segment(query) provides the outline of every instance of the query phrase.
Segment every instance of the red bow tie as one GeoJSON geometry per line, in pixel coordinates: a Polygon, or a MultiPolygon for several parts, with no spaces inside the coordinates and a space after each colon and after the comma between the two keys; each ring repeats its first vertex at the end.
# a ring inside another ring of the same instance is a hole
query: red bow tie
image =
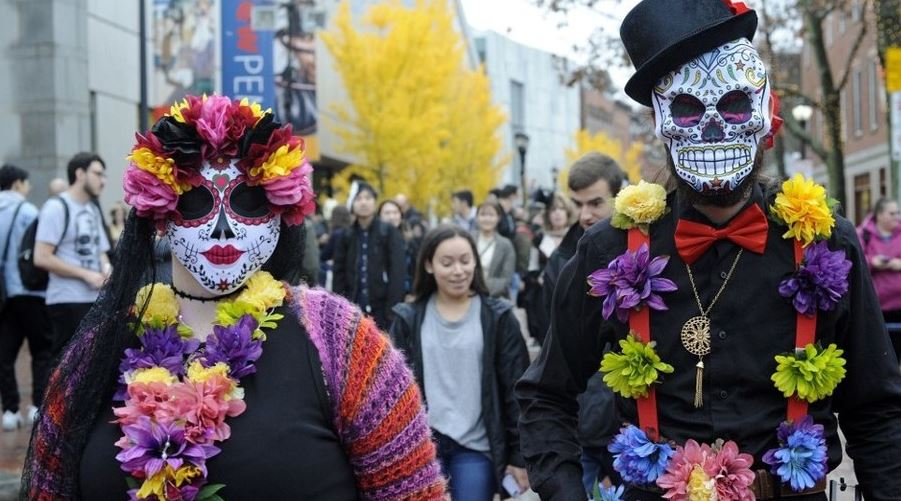
{"type": "Polygon", "coordinates": [[[716,241],[722,239],[728,239],[740,246],[755,253],[762,254],[765,248],[768,232],[768,222],[764,213],[756,203],[739,213],[725,228],[717,229],[705,224],[679,219],[675,233],[675,240],[677,251],[685,263],[691,264],[696,260],[716,241]]]}

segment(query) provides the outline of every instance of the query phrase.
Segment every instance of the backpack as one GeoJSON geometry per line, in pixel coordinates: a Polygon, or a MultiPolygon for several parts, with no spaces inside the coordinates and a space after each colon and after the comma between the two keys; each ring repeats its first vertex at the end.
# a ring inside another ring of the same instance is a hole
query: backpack
{"type": "MultiPolygon", "coordinates": [[[[27,228],[24,233],[20,245],[18,256],[18,267],[22,284],[27,289],[31,291],[45,291],[47,288],[49,277],[47,270],[37,267],[34,263],[34,256],[37,228],[40,218],[36,218],[27,228]]],[[[54,197],[62,204],[64,211],[64,220],[63,231],[56,246],[57,248],[65,236],[68,228],[69,220],[69,211],[67,203],[59,196],[54,197]]]]}
{"type": "Polygon", "coordinates": [[[6,281],[5,267],[12,235],[17,217],[21,209],[25,202],[20,202],[16,207],[14,211],[10,226],[3,244],[2,261],[0,261],[0,312],[5,305],[8,298],[8,289],[6,281]]]}

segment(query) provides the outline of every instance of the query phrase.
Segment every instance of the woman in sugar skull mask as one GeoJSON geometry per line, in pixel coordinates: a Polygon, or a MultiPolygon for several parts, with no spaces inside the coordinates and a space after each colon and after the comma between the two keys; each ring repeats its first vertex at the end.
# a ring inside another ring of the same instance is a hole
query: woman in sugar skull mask
{"type": "Polygon", "coordinates": [[[865,261],[852,225],[834,212],[823,187],[799,176],[775,187],[755,180],[762,151],[778,124],[765,67],[751,42],[757,26],[756,12],[738,0],[642,0],[627,14],[620,29],[623,42],[636,70],[624,89],[636,101],[655,110],[657,136],[664,142],[679,188],[673,193],[646,182],[620,190],[612,218],[587,230],[557,281],[550,330],[541,356],[517,384],[522,449],[532,485],[544,500],[584,499],[575,431],[576,398],[599,367],[627,423],[608,445],[628,500],[700,500],[736,501],[772,499],[825,500],[826,474],[841,462],[840,422],[866,500],[901,500],[901,375],[883,324],[865,261]]]}
{"type": "Polygon", "coordinates": [[[374,323],[345,301],[322,290],[288,285],[301,264],[302,219],[313,211],[310,165],[303,159],[303,142],[255,104],[217,96],[189,97],[176,105],[144,136],[138,135],[124,182],[127,202],[134,207],[126,222],[113,275],[51,376],[45,403],[34,431],[22,483],[22,496],[31,499],[240,499],[441,499],[444,488],[417,388],[403,361],[374,323]],[[139,276],[154,276],[153,241],[156,231],[165,233],[173,250],[173,284],[141,284],[139,276]]]}

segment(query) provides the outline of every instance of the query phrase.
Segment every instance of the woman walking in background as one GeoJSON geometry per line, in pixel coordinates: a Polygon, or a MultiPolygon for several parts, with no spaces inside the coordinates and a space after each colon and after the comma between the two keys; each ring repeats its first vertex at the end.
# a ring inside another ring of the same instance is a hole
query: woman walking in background
{"type": "Polygon", "coordinates": [[[497,203],[489,202],[484,202],[477,208],[476,221],[477,231],[476,235],[477,251],[480,262],[484,264],[484,278],[490,297],[509,297],[509,290],[515,270],[515,263],[516,257],[514,248],[510,240],[498,233],[498,225],[503,212],[502,208],[497,203]]]}
{"type": "Polygon", "coordinates": [[[513,476],[521,492],[529,486],[519,449],[517,423],[519,411],[513,396],[513,386],[530,362],[511,303],[488,296],[474,239],[468,232],[454,225],[442,225],[429,232],[424,239],[416,270],[414,285],[414,302],[394,306],[395,319],[389,332],[396,346],[404,352],[428,403],[429,419],[438,448],[438,456],[449,479],[452,499],[466,501],[490,501],[500,488],[505,472],[513,476]]]}
{"type": "MultiPolygon", "coordinates": [[[[873,213],[866,218],[859,229],[859,235],[884,317],[886,323],[901,323],[901,226],[899,216],[899,206],[896,201],[886,198],[881,198],[876,203],[873,213]]],[[[901,331],[889,330],[896,354],[901,359],[901,331]]]]}

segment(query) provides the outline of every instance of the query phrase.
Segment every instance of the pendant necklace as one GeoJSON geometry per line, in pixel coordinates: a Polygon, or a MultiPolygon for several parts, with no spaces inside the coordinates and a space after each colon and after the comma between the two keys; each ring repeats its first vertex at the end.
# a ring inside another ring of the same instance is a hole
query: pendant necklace
{"type": "Polygon", "coordinates": [[[705,311],[698,293],[690,267],[686,262],[686,268],[691,286],[699,309],[700,315],[689,318],[681,328],[681,341],[685,349],[690,353],[698,357],[698,362],[696,366],[696,379],[694,405],[696,409],[703,406],[703,372],[704,366],[703,357],[711,352],[710,320],[708,315],[726,287],[736,267],[744,249],[740,248],[721,286],[705,311]]]}

